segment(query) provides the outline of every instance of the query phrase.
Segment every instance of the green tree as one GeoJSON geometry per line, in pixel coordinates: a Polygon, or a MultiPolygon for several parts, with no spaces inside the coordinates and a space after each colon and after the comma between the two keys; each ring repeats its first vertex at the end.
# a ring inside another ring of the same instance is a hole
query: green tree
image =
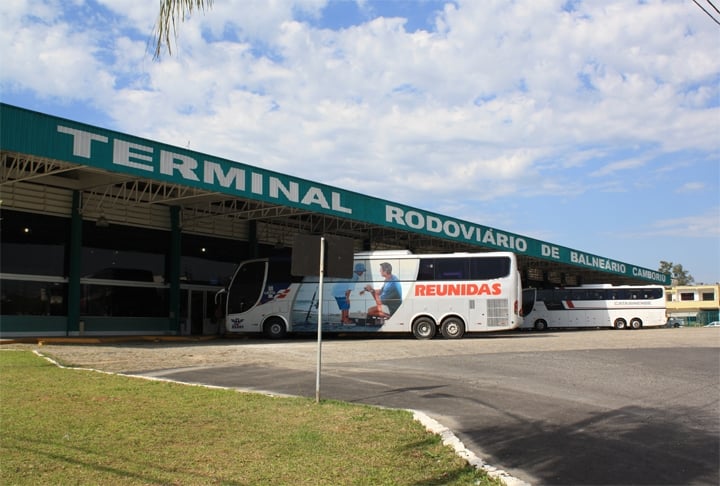
{"type": "Polygon", "coordinates": [[[171,40],[171,31],[173,38],[177,38],[177,25],[191,15],[194,10],[203,11],[212,7],[213,0],[161,0],[159,14],[155,29],[156,43],[154,58],[159,59],[164,46],[166,47],[168,54],[172,55],[171,40]]]}
{"type": "Polygon", "coordinates": [[[681,264],[675,264],[672,262],[660,261],[659,272],[663,273],[670,274],[672,280],[674,285],[689,285],[694,283],[694,279],[689,273],[689,271],[685,270],[681,264]]]}

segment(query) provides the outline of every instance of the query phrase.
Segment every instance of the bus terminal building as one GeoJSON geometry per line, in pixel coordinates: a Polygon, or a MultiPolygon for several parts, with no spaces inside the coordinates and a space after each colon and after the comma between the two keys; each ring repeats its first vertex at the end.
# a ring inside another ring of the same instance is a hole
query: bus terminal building
{"type": "Polygon", "coordinates": [[[214,294],[224,286],[240,260],[290,254],[296,235],[332,235],[351,239],[356,251],[407,249],[417,253],[510,251],[516,254],[524,287],[545,287],[601,283],[670,286],[669,276],[650,269],[479,224],[209,155],[0,103],[0,154],[3,162],[0,183],[0,255],[0,337],[110,335],[196,335],[220,333],[215,316],[214,294]]]}

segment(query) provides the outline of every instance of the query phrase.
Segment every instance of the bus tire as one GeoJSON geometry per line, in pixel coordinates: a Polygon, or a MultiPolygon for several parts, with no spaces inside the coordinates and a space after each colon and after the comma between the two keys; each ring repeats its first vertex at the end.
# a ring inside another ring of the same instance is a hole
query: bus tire
{"type": "Polygon", "coordinates": [[[270,339],[281,339],[285,337],[287,333],[285,323],[278,317],[269,319],[264,323],[263,328],[263,332],[266,337],[270,339]]]}
{"type": "Polygon", "coordinates": [[[534,322],[534,326],[533,327],[535,331],[543,331],[547,330],[547,323],[544,319],[539,319],[534,322]]]}
{"type": "Polygon", "coordinates": [[[463,321],[459,318],[455,317],[449,317],[442,322],[441,329],[441,333],[444,338],[449,339],[458,339],[462,338],[465,333],[465,325],[463,321]]]}
{"type": "Polygon", "coordinates": [[[412,327],[412,332],[415,338],[421,340],[426,340],[431,339],[435,336],[436,332],[436,326],[435,322],[431,319],[427,317],[420,317],[413,322],[412,327]]]}
{"type": "Polygon", "coordinates": [[[619,318],[614,321],[614,328],[617,329],[624,329],[627,327],[627,323],[624,318],[619,318]]]}
{"type": "Polygon", "coordinates": [[[630,322],[630,328],[634,330],[643,328],[642,327],[642,323],[641,319],[637,318],[633,318],[630,322]]]}

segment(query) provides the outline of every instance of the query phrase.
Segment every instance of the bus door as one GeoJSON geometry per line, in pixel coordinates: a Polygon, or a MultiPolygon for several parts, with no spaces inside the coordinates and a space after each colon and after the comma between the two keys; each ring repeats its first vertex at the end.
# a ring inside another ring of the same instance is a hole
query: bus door
{"type": "Polygon", "coordinates": [[[523,289],[522,294],[522,316],[528,316],[532,311],[534,307],[536,300],[537,290],[532,288],[523,289]]]}

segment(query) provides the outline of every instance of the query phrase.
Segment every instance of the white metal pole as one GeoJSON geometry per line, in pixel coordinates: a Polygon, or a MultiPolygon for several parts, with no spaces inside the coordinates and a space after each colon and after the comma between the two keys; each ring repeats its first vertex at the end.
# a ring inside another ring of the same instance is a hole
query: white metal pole
{"type": "Polygon", "coordinates": [[[325,241],[324,237],[320,237],[320,250],[319,275],[318,302],[317,345],[317,358],[316,381],[316,402],[320,403],[321,362],[322,344],[322,313],[323,291],[324,267],[324,253],[325,241]]]}

